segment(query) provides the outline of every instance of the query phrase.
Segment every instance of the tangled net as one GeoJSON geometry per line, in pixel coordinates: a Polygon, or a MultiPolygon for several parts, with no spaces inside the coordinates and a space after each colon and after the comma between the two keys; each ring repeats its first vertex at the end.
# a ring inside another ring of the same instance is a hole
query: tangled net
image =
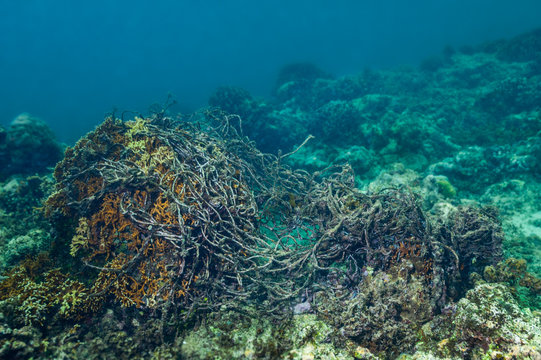
{"type": "Polygon", "coordinates": [[[133,121],[123,122],[112,117],[66,152],[65,158],[56,168],[57,191],[47,201],[48,213],[59,225],[75,219],[75,229],[70,246],[70,254],[99,272],[92,286],[94,295],[112,294],[122,305],[155,308],[167,303],[179,303],[188,307],[220,304],[230,299],[240,300],[261,295],[271,298],[294,296],[294,284],[304,276],[298,270],[308,257],[301,251],[294,255],[301,235],[284,234],[286,226],[269,226],[261,218],[280,220],[270,214],[283,205],[281,192],[292,194],[302,191],[300,175],[279,167],[277,158],[259,153],[250,143],[240,138],[228,122],[236,117],[212,118],[220,121],[216,128],[201,129],[200,125],[185,121],[177,122],[158,116],[151,119],[137,118],[133,121]],[[262,277],[262,272],[282,274],[272,280],[262,277]]]}
{"type": "Polygon", "coordinates": [[[354,174],[348,166],[333,167],[313,174],[283,166],[283,160],[292,153],[276,156],[259,152],[240,132],[239,116],[213,112],[195,115],[196,119],[171,119],[161,112],[149,118],[139,118],[124,122],[112,116],[66,152],[65,157],[55,168],[56,192],[47,200],[46,213],[71,240],[68,253],[96,273],[91,279],[90,297],[114,298],[124,306],[153,309],[174,304],[188,310],[217,307],[224,304],[252,300],[275,307],[310,287],[321,287],[330,274],[339,278],[340,286],[350,287],[362,281],[362,268],[387,269],[407,259],[426,283],[435,302],[444,296],[446,279],[460,272],[460,254],[451,247],[454,238],[439,227],[434,232],[413,195],[392,188],[369,196],[354,186],[354,174]]]}

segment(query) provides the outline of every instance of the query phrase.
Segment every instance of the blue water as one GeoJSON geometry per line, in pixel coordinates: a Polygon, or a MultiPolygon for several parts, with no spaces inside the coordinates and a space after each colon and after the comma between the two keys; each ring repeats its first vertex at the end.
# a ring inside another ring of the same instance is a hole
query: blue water
{"type": "Polygon", "coordinates": [[[244,87],[255,95],[268,96],[281,65],[298,61],[311,61],[325,70],[338,75],[358,72],[367,67],[377,68],[419,63],[423,58],[440,52],[446,45],[459,46],[507,37],[541,26],[541,0],[413,0],[255,1],[136,1],[0,0],[0,124],[7,125],[16,114],[27,111],[46,120],[61,140],[71,142],[101,122],[105,113],[115,108],[145,111],[151,103],[164,101],[168,93],[173,93],[179,102],[176,111],[189,111],[205,105],[210,94],[218,85],[234,85],[244,87]]]}

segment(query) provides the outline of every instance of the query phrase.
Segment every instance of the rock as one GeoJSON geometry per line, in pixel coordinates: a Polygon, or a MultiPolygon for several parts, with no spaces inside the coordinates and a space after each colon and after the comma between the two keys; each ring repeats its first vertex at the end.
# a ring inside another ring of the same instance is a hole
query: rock
{"type": "Polygon", "coordinates": [[[46,123],[41,119],[34,117],[27,113],[23,113],[16,117],[12,122],[7,131],[6,138],[6,150],[8,153],[8,159],[7,174],[24,174],[43,173],[49,168],[53,166],[61,159],[63,151],[62,147],[57,141],[54,135],[46,123]]]}

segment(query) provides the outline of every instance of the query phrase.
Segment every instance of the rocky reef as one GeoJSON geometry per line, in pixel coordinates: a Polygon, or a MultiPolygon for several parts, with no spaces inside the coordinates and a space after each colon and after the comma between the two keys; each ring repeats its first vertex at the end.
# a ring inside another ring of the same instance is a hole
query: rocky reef
{"type": "Polygon", "coordinates": [[[28,114],[24,113],[16,117],[6,131],[0,127],[0,195],[0,247],[2,251],[0,258],[0,271],[4,271],[28,255],[35,255],[46,249],[51,240],[49,222],[38,215],[38,210],[43,204],[43,199],[51,194],[54,183],[51,174],[51,170],[62,157],[63,145],[57,142],[54,135],[45,122],[28,114]]]}
{"type": "Polygon", "coordinates": [[[12,121],[7,130],[0,127],[0,160],[3,165],[0,171],[0,179],[4,179],[8,176],[15,174],[43,174],[49,172],[62,157],[63,147],[60,143],[58,143],[55,136],[44,121],[27,113],[23,113],[18,116],[12,121]]]}
{"type": "Polygon", "coordinates": [[[113,114],[63,154],[45,124],[27,115],[19,116],[7,131],[0,131],[0,159],[6,163],[0,186],[0,269],[0,357],[16,359],[85,358],[188,359],[541,359],[541,304],[538,154],[541,120],[539,116],[539,31],[517,38],[458,50],[448,49],[416,68],[366,72],[338,79],[310,64],[292,64],[281,71],[271,100],[258,99],[242,88],[222,87],[208,101],[213,108],[187,116],[170,114],[164,109],[125,121],[113,114]]]}
{"type": "MultiPolygon", "coordinates": [[[[500,209],[505,232],[514,234],[506,239],[503,249],[511,256],[527,256],[532,269],[539,275],[539,227],[535,226],[540,210],[534,194],[539,183],[539,146],[541,115],[540,109],[541,97],[539,62],[539,29],[515,38],[456,49],[446,47],[441,55],[427,59],[417,67],[385,70],[366,70],[359,74],[334,78],[311,64],[297,64],[285,67],[272,98],[259,100],[241,89],[228,88],[230,92],[244,93],[241,101],[222,100],[223,88],[212,97],[209,105],[243,114],[243,132],[271,153],[291,151],[311,134],[315,137],[287,160],[292,166],[317,172],[332,164],[349,162],[357,175],[356,182],[364,189],[379,187],[382,176],[401,166],[416,173],[414,177],[392,180],[417,189],[426,196],[434,196],[433,190],[419,185],[426,179],[437,179],[441,199],[456,205],[471,200],[484,204],[496,204],[500,209]],[[514,246],[518,240],[522,246],[514,246]]],[[[428,201],[426,211],[439,201],[428,201]]]]}

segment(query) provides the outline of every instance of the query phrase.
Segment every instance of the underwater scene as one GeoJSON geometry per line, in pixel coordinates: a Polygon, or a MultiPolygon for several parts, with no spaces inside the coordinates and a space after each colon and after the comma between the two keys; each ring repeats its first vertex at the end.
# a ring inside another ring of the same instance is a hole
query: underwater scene
{"type": "Polygon", "coordinates": [[[89,5],[34,0],[6,5],[2,15],[0,115],[0,359],[369,359],[376,360],[541,359],[541,23],[537,1],[498,2],[401,2],[385,0],[379,5],[353,1],[319,2],[209,2],[204,4],[97,3],[89,5]]]}

